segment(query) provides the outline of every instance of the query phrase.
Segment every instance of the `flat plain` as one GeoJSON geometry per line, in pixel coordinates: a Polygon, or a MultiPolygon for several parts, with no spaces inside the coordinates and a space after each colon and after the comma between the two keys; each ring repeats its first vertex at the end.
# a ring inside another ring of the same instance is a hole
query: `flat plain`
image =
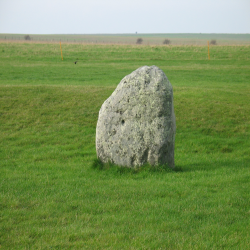
{"type": "Polygon", "coordinates": [[[59,43],[13,43],[1,42],[0,48],[0,248],[5,249],[250,249],[250,120],[250,46],[210,46],[210,60],[208,60],[207,46],[158,46],[70,44],[62,43],[63,59],[62,61],[59,43]],[[99,169],[96,163],[95,140],[95,129],[99,110],[102,104],[110,95],[123,77],[143,65],[156,65],[164,71],[173,86],[174,92],[174,102],[177,126],[175,154],[176,170],[161,168],[153,169],[146,167],[136,171],[124,169],[114,166],[99,169]]]}
{"type": "MultiPolygon", "coordinates": [[[[136,44],[138,38],[142,38],[142,44],[147,45],[163,45],[164,40],[168,39],[171,45],[196,45],[205,46],[207,43],[207,41],[215,40],[218,45],[250,45],[250,34],[233,34],[197,33],[173,33],[145,34],[135,33],[133,34],[50,34],[46,35],[36,34],[29,35],[30,42],[47,43],[57,43],[60,41],[66,43],[73,43],[96,44],[136,44]]],[[[5,34],[1,33],[0,36],[0,40],[7,41],[24,42],[26,35],[22,34],[5,34]]]]}

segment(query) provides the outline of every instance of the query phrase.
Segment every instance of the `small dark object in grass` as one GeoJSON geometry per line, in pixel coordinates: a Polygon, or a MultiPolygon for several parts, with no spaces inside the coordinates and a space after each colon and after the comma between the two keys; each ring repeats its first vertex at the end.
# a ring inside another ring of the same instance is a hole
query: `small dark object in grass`
{"type": "Polygon", "coordinates": [[[211,40],[210,43],[212,45],[217,45],[217,44],[216,40],[211,40]]]}
{"type": "Polygon", "coordinates": [[[73,62],[76,64],[77,62],[78,61],[73,62]]]}
{"type": "Polygon", "coordinates": [[[142,44],[143,43],[143,39],[142,38],[138,38],[136,44],[142,44]]]}
{"type": "Polygon", "coordinates": [[[24,38],[26,40],[31,40],[31,37],[29,35],[25,35],[24,38]]]}
{"type": "Polygon", "coordinates": [[[165,39],[163,42],[163,44],[168,45],[172,42],[168,39],[165,39]]]}

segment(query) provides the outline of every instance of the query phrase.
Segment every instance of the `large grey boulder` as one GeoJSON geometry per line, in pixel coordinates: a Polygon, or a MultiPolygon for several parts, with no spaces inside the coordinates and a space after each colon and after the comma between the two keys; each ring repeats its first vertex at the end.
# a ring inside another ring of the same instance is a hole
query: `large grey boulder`
{"type": "Polygon", "coordinates": [[[97,157],[103,162],[111,162],[121,166],[130,167],[136,167],[148,163],[152,166],[162,164],[168,164],[169,167],[174,168],[174,155],[175,135],[176,127],[173,100],[173,91],[172,86],[163,71],[155,66],[143,66],[123,78],[113,93],[103,104],[100,110],[96,130],[96,143],[97,157]]]}

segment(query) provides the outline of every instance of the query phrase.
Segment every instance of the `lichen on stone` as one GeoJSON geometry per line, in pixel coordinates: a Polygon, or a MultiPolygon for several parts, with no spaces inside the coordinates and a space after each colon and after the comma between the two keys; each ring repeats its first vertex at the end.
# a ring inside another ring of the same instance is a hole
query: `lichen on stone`
{"type": "Polygon", "coordinates": [[[153,166],[163,164],[168,164],[170,168],[174,168],[174,154],[175,134],[176,128],[173,101],[173,89],[168,79],[162,70],[155,66],[143,66],[123,78],[109,98],[104,102],[100,110],[96,130],[96,143],[97,157],[103,162],[112,162],[118,165],[128,167],[136,167],[148,163],[153,166]]]}

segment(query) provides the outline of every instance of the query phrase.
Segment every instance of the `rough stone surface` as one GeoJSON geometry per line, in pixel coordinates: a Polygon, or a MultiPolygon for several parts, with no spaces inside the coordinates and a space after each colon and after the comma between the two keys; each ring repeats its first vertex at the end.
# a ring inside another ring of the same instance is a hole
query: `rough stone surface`
{"type": "Polygon", "coordinates": [[[168,164],[170,168],[174,168],[174,154],[175,134],[176,128],[173,101],[173,91],[172,86],[163,71],[155,66],[143,66],[125,77],[121,81],[113,93],[103,104],[100,110],[96,130],[96,143],[97,157],[103,162],[112,162],[121,166],[130,167],[140,166],[148,162],[151,166],[162,164],[168,164]]]}

